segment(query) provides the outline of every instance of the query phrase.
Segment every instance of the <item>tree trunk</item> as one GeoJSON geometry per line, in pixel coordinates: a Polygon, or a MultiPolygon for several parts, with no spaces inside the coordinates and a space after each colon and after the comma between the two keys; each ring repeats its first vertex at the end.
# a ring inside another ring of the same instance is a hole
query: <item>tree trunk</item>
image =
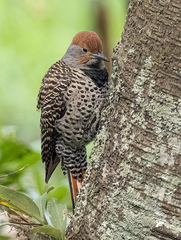
{"type": "Polygon", "coordinates": [[[124,30],[119,45],[114,49],[113,62],[113,70],[111,78],[109,101],[103,112],[102,117],[101,127],[96,139],[95,144],[84,182],[76,205],[75,214],[67,231],[67,239],[132,239],[147,239],[151,240],[162,239],[181,239],[181,163],[181,71],[180,66],[181,24],[179,25],[181,18],[181,9],[180,0],[133,0],[130,4],[124,30]]]}

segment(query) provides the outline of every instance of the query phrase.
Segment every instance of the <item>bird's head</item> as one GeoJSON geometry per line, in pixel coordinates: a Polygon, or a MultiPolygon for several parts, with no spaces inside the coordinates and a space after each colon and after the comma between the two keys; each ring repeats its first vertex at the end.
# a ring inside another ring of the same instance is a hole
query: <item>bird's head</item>
{"type": "Polygon", "coordinates": [[[108,60],[102,53],[102,43],[99,37],[95,32],[91,31],[83,31],[78,33],[74,36],[74,37],[71,44],[67,50],[66,54],[64,55],[62,59],[67,65],[78,68],[90,68],[103,69],[104,67],[104,61],[108,61],[108,60]]]}

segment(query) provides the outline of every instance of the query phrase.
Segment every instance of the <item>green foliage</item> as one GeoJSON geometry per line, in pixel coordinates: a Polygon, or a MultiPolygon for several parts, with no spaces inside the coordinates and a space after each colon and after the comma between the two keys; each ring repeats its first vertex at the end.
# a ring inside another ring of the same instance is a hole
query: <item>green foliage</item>
{"type": "Polygon", "coordinates": [[[33,228],[31,231],[35,233],[35,232],[38,233],[44,233],[51,237],[55,238],[53,239],[57,239],[59,240],[63,239],[61,236],[61,232],[60,230],[53,227],[49,225],[44,225],[42,226],[33,228]]]}
{"type": "Polygon", "coordinates": [[[62,239],[64,238],[66,226],[67,220],[67,210],[66,205],[58,204],[56,199],[54,198],[53,198],[49,200],[47,204],[47,211],[49,215],[50,220],[52,224],[55,228],[60,230],[61,231],[61,235],[62,239]]]}
{"type": "Polygon", "coordinates": [[[38,205],[27,196],[19,192],[1,185],[0,186],[0,205],[5,206],[8,212],[12,214],[10,215],[11,221],[11,225],[14,225],[20,227],[24,224],[28,224],[31,228],[27,230],[40,233],[44,233],[56,239],[64,239],[65,232],[67,219],[67,210],[66,205],[58,204],[57,200],[52,198],[48,201],[47,206],[47,212],[49,216],[49,221],[51,222],[51,226],[47,224],[48,222],[45,216],[46,206],[46,198],[47,192],[53,189],[50,189],[42,196],[37,200],[38,205]],[[16,218],[14,217],[16,214],[16,218]],[[25,219],[25,215],[27,216],[25,219]]]}
{"type": "Polygon", "coordinates": [[[15,180],[16,178],[16,183],[19,183],[19,189],[23,190],[23,187],[21,183],[20,184],[20,179],[24,172],[25,171],[18,171],[17,170],[22,168],[26,165],[32,165],[39,161],[40,161],[40,154],[34,151],[29,147],[25,144],[21,142],[16,140],[15,136],[13,134],[9,134],[5,136],[1,135],[1,132],[0,134],[0,177],[3,175],[7,175],[9,176],[7,177],[0,178],[0,183],[4,185],[10,185],[15,184],[15,180]],[[18,172],[8,175],[10,173],[16,171],[18,172]]]}
{"type": "Polygon", "coordinates": [[[52,189],[50,189],[41,196],[37,199],[36,203],[39,208],[41,218],[45,220],[44,221],[47,225],[47,221],[45,215],[46,202],[47,192],[49,191],[52,189]]]}
{"type": "Polygon", "coordinates": [[[0,239],[3,240],[9,240],[9,238],[4,236],[0,236],[0,239]]]}
{"type": "Polygon", "coordinates": [[[12,209],[25,214],[34,218],[39,221],[42,225],[44,221],[43,219],[40,215],[40,211],[36,204],[28,197],[25,195],[12,189],[8,188],[4,186],[0,185],[0,204],[7,206],[12,209]]]}

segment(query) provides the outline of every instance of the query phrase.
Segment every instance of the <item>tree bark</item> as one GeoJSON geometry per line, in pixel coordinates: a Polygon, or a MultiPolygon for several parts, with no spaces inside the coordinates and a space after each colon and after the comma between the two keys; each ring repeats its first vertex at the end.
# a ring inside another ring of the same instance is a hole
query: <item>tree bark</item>
{"type": "Polygon", "coordinates": [[[151,240],[162,239],[181,239],[181,135],[181,70],[180,57],[181,35],[181,9],[180,0],[132,0],[129,7],[124,30],[120,42],[114,50],[113,59],[113,69],[111,77],[109,101],[103,112],[100,130],[97,136],[84,182],[76,205],[75,214],[68,228],[66,239],[132,239],[147,239],[151,240]]]}

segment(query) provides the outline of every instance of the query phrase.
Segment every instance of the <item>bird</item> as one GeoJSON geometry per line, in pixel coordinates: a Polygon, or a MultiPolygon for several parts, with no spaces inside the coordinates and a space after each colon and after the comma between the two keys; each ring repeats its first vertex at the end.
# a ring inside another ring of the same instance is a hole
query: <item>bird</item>
{"type": "Polygon", "coordinates": [[[38,96],[37,109],[41,111],[40,123],[41,133],[41,152],[42,162],[45,162],[46,174],[45,181],[47,184],[56,167],[60,163],[64,174],[68,173],[71,196],[73,209],[74,209],[77,196],[80,192],[80,188],[87,168],[86,153],[86,145],[94,139],[99,127],[100,117],[102,109],[106,100],[108,89],[108,80],[109,76],[106,68],[104,62],[109,60],[102,54],[102,43],[96,32],[92,31],[81,31],[74,36],[72,41],[65,54],[62,58],[51,66],[48,70],[42,81],[38,96]]]}

